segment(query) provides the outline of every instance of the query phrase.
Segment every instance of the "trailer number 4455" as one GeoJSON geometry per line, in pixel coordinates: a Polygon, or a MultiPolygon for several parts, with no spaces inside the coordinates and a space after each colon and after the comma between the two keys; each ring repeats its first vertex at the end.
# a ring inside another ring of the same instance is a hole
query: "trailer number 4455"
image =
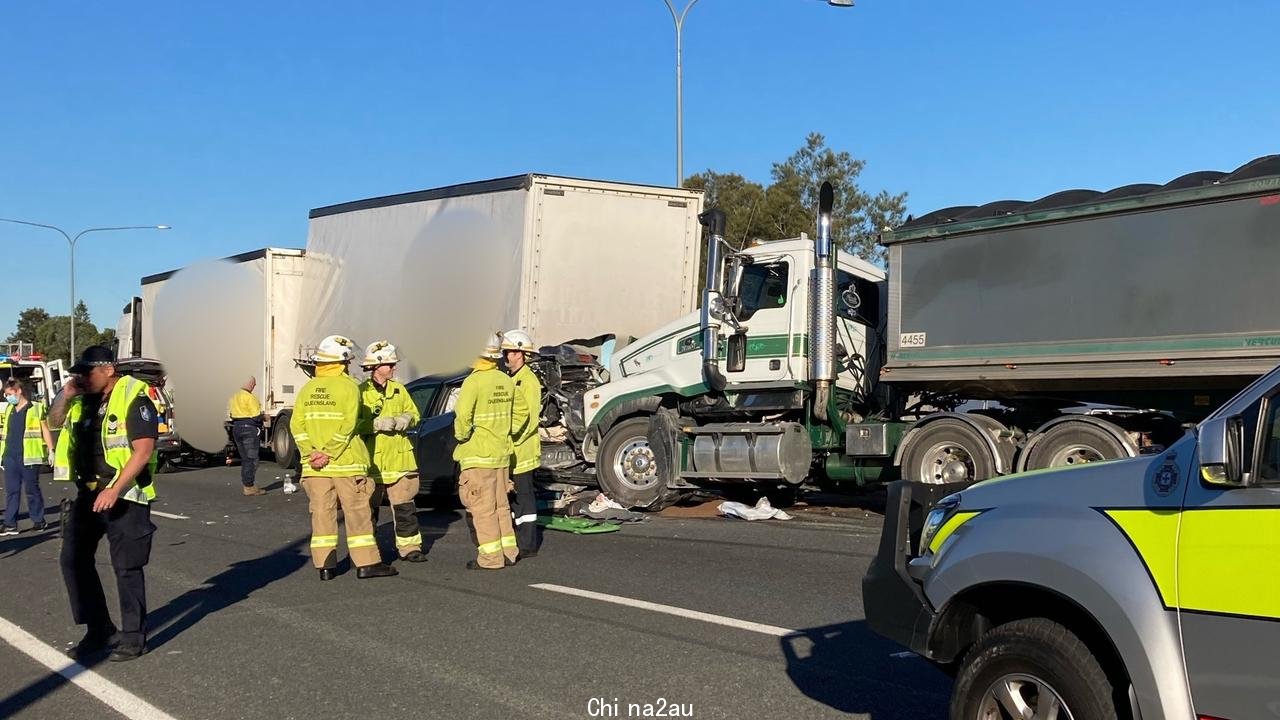
{"type": "Polygon", "coordinates": [[[927,343],[926,338],[926,333],[920,332],[916,333],[901,333],[899,347],[906,348],[919,348],[926,347],[927,343]]]}

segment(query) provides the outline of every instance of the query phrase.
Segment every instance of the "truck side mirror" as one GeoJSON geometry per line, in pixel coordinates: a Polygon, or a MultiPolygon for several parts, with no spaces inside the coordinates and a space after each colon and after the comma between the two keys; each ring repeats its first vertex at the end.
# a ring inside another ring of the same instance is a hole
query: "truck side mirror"
{"type": "Polygon", "coordinates": [[[1202,423],[1199,434],[1199,458],[1202,481],[1211,485],[1223,487],[1239,487],[1245,485],[1244,471],[1242,458],[1244,423],[1240,416],[1213,418],[1202,423]]]}
{"type": "Polygon", "coordinates": [[[745,370],[746,362],[746,342],[747,336],[743,333],[736,333],[729,336],[727,340],[726,361],[726,370],[729,372],[741,372],[745,370]]]}

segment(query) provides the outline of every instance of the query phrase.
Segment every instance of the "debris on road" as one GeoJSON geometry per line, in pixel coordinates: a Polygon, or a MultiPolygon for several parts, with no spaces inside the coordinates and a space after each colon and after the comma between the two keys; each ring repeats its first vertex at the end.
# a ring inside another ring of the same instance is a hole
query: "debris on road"
{"type": "Polygon", "coordinates": [[[767,497],[761,497],[754,507],[739,502],[729,501],[721,503],[718,507],[719,512],[728,517],[736,517],[750,521],[774,519],[781,520],[789,520],[792,516],[779,509],[773,508],[767,497]]]}
{"type": "Polygon", "coordinates": [[[622,527],[615,523],[577,518],[571,518],[556,516],[539,516],[537,524],[548,530],[554,530],[579,534],[595,534],[613,532],[618,530],[622,527]]]}

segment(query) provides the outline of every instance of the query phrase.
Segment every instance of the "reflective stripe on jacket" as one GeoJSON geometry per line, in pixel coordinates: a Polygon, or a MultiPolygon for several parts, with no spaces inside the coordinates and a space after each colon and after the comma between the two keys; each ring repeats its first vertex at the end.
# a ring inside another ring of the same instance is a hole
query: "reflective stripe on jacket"
{"type": "Polygon", "coordinates": [[[357,441],[356,426],[360,411],[359,390],[356,380],[344,374],[314,377],[305,384],[299,393],[290,421],[290,428],[301,456],[302,476],[350,477],[367,475],[370,457],[364,442],[357,441]],[[329,457],[329,463],[320,470],[312,469],[307,458],[314,451],[320,451],[329,457]]]}
{"type": "Polygon", "coordinates": [[[361,401],[360,416],[357,430],[366,444],[371,460],[369,475],[379,483],[392,484],[408,473],[417,471],[413,444],[405,431],[376,431],[372,423],[376,417],[388,418],[409,414],[409,427],[417,426],[421,416],[404,385],[390,379],[381,392],[370,378],[359,385],[361,401]]]}
{"type": "Polygon", "coordinates": [[[518,425],[513,422],[513,434],[514,452],[512,473],[517,474],[534,471],[541,463],[541,449],[538,431],[541,413],[542,387],[537,377],[527,363],[513,376],[514,390],[513,415],[520,415],[526,418],[523,424],[518,425]]]}
{"type": "Polygon", "coordinates": [[[512,424],[522,425],[525,418],[515,416],[513,410],[514,385],[511,378],[489,362],[475,370],[464,380],[455,407],[455,437],[459,443],[453,454],[461,469],[478,468],[506,468],[510,466],[513,445],[510,436],[512,424]]]}
{"type": "MultiPolygon", "coordinates": [[[[23,465],[37,465],[44,464],[48,450],[45,444],[41,423],[47,416],[47,409],[43,402],[29,402],[25,417],[25,426],[22,445],[23,465]]],[[[16,407],[6,402],[0,410],[0,458],[3,458],[7,449],[6,444],[8,433],[8,424],[11,414],[16,411],[16,407]]]]}
{"type": "MultiPolygon", "coordinates": [[[[126,419],[131,403],[139,397],[147,397],[148,383],[124,374],[118,378],[106,403],[105,416],[120,418],[116,423],[103,421],[101,434],[106,464],[115,470],[112,478],[105,487],[113,486],[133,454],[128,436],[126,419]]],[[[54,470],[54,481],[76,481],[74,457],[76,449],[73,427],[81,421],[83,412],[83,396],[77,396],[69,402],[65,423],[56,443],[54,470]]],[[[152,483],[145,487],[140,487],[135,483],[120,497],[145,506],[155,499],[155,474],[159,454],[153,450],[149,462],[152,483]]],[[[83,483],[90,491],[99,488],[96,478],[83,483]]]]}

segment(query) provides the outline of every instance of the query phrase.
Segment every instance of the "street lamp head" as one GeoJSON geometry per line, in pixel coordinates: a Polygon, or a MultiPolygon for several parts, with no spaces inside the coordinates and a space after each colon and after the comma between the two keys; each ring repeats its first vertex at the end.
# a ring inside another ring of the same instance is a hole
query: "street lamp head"
{"type": "Polygon", "coordinates": [[[831,6],[838,7],[854,7],[855,0],[827,0],[827,4],[831,6]]]}
{"type": "Polygon", "coordinates": [[[154,228],[160,230],[166,230],[171,229],[171,226],[167,225],[158,225],[154,228]]]}

